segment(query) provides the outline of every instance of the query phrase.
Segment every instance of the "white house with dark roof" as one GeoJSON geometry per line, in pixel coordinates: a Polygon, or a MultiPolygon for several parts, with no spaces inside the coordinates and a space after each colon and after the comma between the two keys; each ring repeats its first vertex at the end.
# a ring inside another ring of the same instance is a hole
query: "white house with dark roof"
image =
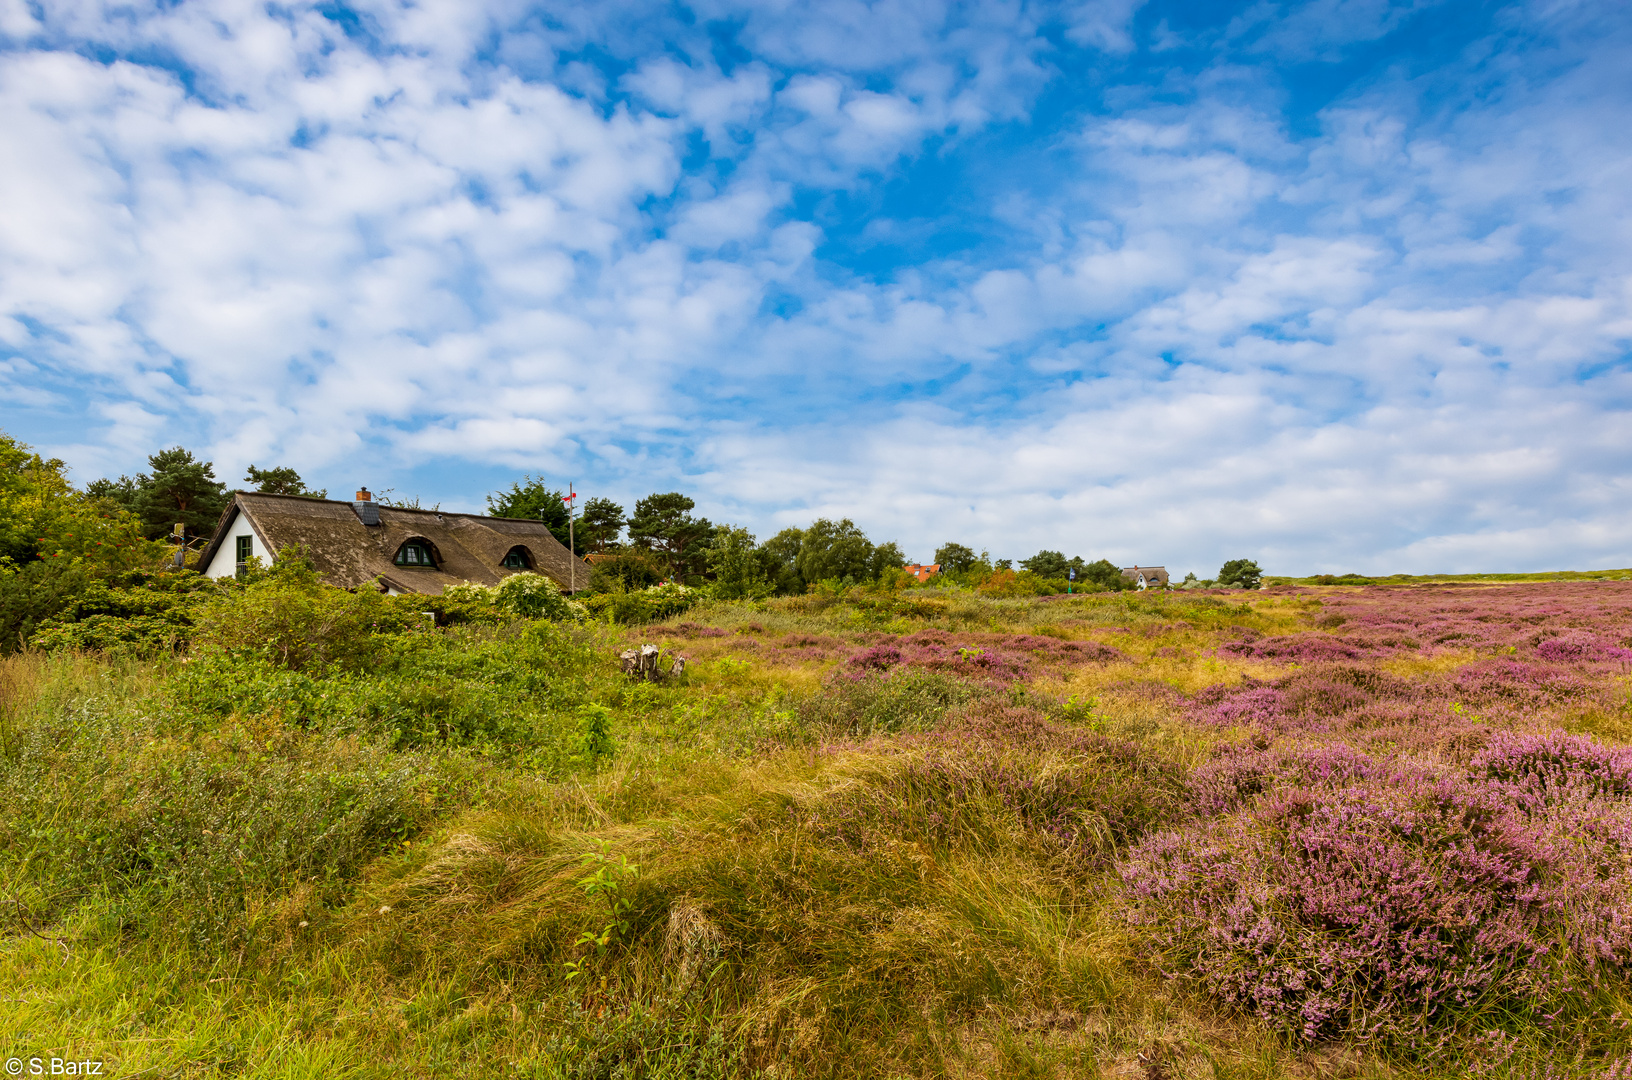
{"type": "Polygon", "coordinates": [[[1138,589],[1144,589],[1152,587],[1166,587],[1169,582],[1169,575],[1165,567],[1157,566],[1135,566],[1121,569],[1122,576],[1134,583],[1138,589]]]}
{"type": "Polygon", "coordinates": [[[300,544],[323,581],[351,590],[377,582],[391,593],[440,594],[446,586],[467,582],[491,586],[510,573],[529,570],[550,576],[565,592],[586,589],[589,579],[589,566],[569,552],[540,521],[381,506],[363,489],[354,502],[238,491],[197,563],[207,577],[238,575],[252,556],[268,566],[280,550],[300,544]]]}

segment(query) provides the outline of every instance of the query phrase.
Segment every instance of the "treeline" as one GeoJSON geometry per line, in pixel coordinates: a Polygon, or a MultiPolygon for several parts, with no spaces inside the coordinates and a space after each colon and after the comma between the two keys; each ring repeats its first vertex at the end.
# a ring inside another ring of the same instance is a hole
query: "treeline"
{"type": "MultiPolygon", "coordinates": [[[[1093,562],[1046,550],[1016,564],[952,541],[938,547],[931,564],[940,570],[924,580],[903,571],[909,560],[896,542],[875,543],[850,519],[818,519],[806,528],[788,527],[761,542],[746,528],[692,516],[696,501],[680,492],[655,493],[636,502],[632,515],[610,498],[590,498],[570,531],[578,553],[593,556],[591,591],[631,591],[670,581],[693,586],[709,585],[721,599],[800,594],[822,584],[837,588],[883,583],[896,587],[954,585],[1007,595],[1042,595],[1069,591],[1118,590],[1132,586],[1117,566],[1104,558],[1093,562]]],[[[565,493],[530,476],[487,498],[488,511],[495,516],[544,520],[564,544],[569,538],[565,493]]]]}

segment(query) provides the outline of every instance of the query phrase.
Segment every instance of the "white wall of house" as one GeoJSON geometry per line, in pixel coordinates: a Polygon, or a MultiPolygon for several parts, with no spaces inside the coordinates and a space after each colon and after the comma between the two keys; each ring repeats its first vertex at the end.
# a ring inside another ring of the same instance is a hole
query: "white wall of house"
{"type": "Polygon", "coordinates": [[[236,512],[226,526],[226,537],[209,565],[204,570],[205,576],[215,578],[235,575],[237,567],[238,538],[246,536],[251,540],[251,554],[262,561],[263,566],[270,566],[273,556],[255,533],[248,519],[240,512],[236,512]]]}

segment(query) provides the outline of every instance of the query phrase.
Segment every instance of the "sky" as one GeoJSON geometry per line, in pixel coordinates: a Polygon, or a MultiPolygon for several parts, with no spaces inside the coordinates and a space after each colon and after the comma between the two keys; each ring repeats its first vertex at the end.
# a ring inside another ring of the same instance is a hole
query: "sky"
{"type": "Polygon", "coordinates": [[[1497,571],[1632,566],[1632,6],[1599,2],[1073,0],[1064,3],[756,0],[751,3],[324,2],[0,0],[0,429],[70,463],[76,483],[139,471],[158,448],[186,445],[237,487],[247,466],[288,466],[343,499],[360,485],[464,511],[526,473],[623,502],[680,489],[703,515],[766,535],[822,517],[846,517],[920,561],[950,539],[1015,560],[1045,549],[1210,576],[1226,558],[1255,558],[1269,573],[1497,571]]]}

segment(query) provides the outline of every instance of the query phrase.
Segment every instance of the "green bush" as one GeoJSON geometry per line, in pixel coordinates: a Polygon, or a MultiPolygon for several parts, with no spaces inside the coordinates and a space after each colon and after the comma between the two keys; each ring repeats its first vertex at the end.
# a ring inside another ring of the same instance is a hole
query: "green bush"
{"type": "Polygon", "coordinates": [[[635,592],[613,592],[592,594],[584,599],[584,607],[590,617],[626,624],[646,623],[679,614],[710,595],[707,591],[670,582],[635,592]]]}
{"type": "Polygon", "coordinates": [[[40,625],[69,609],[94,580],[90,569],[81,562],[64,560],[36,560],[17,567],[0,565],[0,656],[20,650],[40,625]]]}
{"type": "Polygon", "coordinates": [[[98,614],[69,623],[48,623],[30,637],[29,646],[47,651],[70,650],[127,653],[145,655],[185,646],[190,633],[190,625],[185,621],[162,616],[140,615],[125,617],[98,614]]]}
{"type": "Polygon", "coordinates": [[[168,574],[121,575],[124,586],[96,580],[86,585],[66,608],[40,626],[29,639],[29,646],[49,651],[65,649],[145,655],[183,647],[190,638],[194,611],[200,602],[201,590],[209,587],[207,580],[189,570],[168,574]]]}
{"type": "Polygon", "coordinates": [[[350,592],[323,584],[297,548],[286,549],[268,573],[203,604],[195,617],[195,641],[202,646],[218,648],[235,654],[260,656],[292,670],[333,665],[356,670],[373,662],[379,653],[382,635],[401,631],[414,624],[411,615],[371,588],[350,592]]]}
{"type": "Polygon", "coordinates": [[[663,562],[650,552],[627,549],[603,559],[599,558],[592,564],[589,586],[591,593],[620,593],[637,592],[659,584],[665,580],[667,574],[663,562]]]}

